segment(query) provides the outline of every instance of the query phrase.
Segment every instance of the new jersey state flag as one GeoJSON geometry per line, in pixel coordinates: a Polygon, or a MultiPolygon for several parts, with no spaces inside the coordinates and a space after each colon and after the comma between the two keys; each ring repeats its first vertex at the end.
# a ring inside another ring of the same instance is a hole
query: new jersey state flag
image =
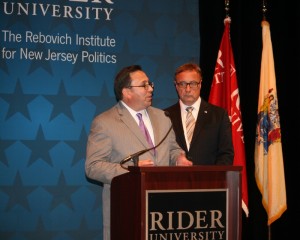
{"type": "Polygon", "coordinates": [[[242,118],[240,107],[240,100],[235,67],[234,58],[231,45],[230,34],[230,24],[231,20],[228,16],[224,21],[225,27],[219,50],[212,84],[209,97],[209,102],[215,105],[225,108],[229,115],[232,127],[232,136],[234,151],[234,157],[233,166],[242,166],[242,207],[247,217],[249,213],[248,206],[248,194],[247,179],[246,164],[243,129],[242,118]]]}
{"type": "Polygon", "coordinates": [[[256,138],[255,145],[255,177],[257,185],[262,195],[262,203],[268,215],[268,225],[270,225],[281,216],[283,212],[287,209],[285,181],[281,137],[281,132],[279,115],[274,62],[273,53],[269,23],[265,19],[262,23],[262,52],[259,94],[257,116],[256,138]]]}

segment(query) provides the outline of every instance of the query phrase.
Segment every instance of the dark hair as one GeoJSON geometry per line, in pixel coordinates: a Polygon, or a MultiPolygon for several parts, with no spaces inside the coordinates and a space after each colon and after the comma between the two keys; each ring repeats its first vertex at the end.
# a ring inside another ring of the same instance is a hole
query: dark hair
{"type": "Polygon", "coordinates": [[[119,71],[119,72],[116,76],[114,82],[114,89],[116,100],[118,101],[123,99],[122,89],[130,86],[131,82],[130,73],[137,71],[142,71],[142,69],[140,65],[131,65],[133,66],[129,66],[125,67],[119,71]]]}
{"type": "Polygon", "coordinates": [[[194,63],[186,63],[180,66],[176,69],[174,77],[176,81],[176,76],[180,73],[186,71],[193,71],[193,70],[199,73],[202,80],[202,71],[198,64],[194,63]]]}

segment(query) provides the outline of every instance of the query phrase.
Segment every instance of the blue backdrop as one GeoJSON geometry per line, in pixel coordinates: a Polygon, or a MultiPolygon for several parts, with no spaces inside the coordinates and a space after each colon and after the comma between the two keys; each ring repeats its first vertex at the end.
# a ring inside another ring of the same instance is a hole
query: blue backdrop
{"type": "Polygon", "coordinates": [[[101,186],[90,182],[85,178],[84,167],[86,142],[91,122],[94,116],[114,105],[113,80],[115,75],[122,67],[133,64],[140,64],[155,83],[155,88],[153,105],[162,108],[174,103],[177,99],[173,83],[173,74],[176,67],[187,61],[199,62],[200,46],[198,4],[198,0],[150,0],[104,1],[72,0],[56,1],[21,0],[11,1],[1,2],[1,15],[0,116],[0,239],[44,239],[86,239],[102,239],[102,215],[101,186]]]}

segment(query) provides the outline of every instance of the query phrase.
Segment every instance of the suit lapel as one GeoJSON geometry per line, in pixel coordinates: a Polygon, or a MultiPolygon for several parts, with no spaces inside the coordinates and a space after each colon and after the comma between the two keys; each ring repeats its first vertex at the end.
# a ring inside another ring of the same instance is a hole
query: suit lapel
{"type": "Polygon", "coordinates": [[[161,132],[159,130],[159,124],[160,126],[159,118],[156,114],[151,107],[148,107],[147,111],[152,125],[154,137],[154,141],[155,141],[154,145],[158,145],[156,144],[160,141],[161,135],[160,137],[161,132]]]}
{"type": "Polygon", "coordinates": [[[129,131],[131,131],[133,135],[135,135],[144,146],[145,148],[149,148],[148,143],[146,139],[140,129],[135,120],[128,110],[127,110],[125,106],[124,106],[120,103],[117,104],[117,109],[119,114],[120,120],[127,126],[129,131]]]}
{"type": "Polygon", "coordinates": [[[205,124],[206,120],[207,122],[207,117],[209,113],[209,107],[207,103],[203,100],[202,99],[200,106],[194,131],[193,136],[192,142],[191,143],[191,147],[193,143],[193,140],[194,139],[200,134],[201,130],[205,124]]]}
{"type": "Polygon", "coordinates": [[[183,146],[183,149],[187,151],[187,147],[185,139],[185,137],[184,133],[182,120],[181,115],[181,111],[179,102],[178,102],[171,114],[172,114],[172,118],[173,128],[176,133],[177,137],[177,142],[178,140],[179,145],[183,146]]]}

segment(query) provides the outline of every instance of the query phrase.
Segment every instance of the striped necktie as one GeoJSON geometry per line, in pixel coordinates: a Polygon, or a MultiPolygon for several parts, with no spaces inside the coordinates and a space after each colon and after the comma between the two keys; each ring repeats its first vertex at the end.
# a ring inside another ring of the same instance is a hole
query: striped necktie
{"type": "Polygon", "coordinates": [[[192,139],[192,138],[195,125],[195,120],[192,114],[193,108],[194,107],[187,107],[186,109],[187,113],[186,118],[186,128],[187,138],[189,142],[190,144],[192,139]]]}

